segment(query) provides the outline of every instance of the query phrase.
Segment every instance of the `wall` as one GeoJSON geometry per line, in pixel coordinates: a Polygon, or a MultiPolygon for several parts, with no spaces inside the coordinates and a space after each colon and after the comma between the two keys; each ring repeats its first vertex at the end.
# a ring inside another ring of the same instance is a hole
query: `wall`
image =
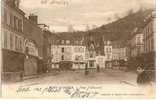
{"type": "Polygon", "coordinates": [[[72,61],[73,50],[73,46],[65,45],[60,45],[61,51],[61,60],[66,61],[72,61]],[[64,48],[64,52],[62,52],[62,48],[64,48]],[[62,58],[63,56],[64,60],[62,58]]]}
{"type": "Polygon", "coordinates": [[[24,30],[23,28],[24,33],[27,38],[27,39],[35,41],[36,44],[38,49],[38,53],[40,57],[43,57],[43,33],[41,29],[42,28],[40,28],[35,24],[31,22],[31,21],[26,18],[24,18],[24,30]]]}
{"type": "Polygon", "coordinates": [[[112,60],[112,46],[106,46],[108,45],[104,46],[104,50],[105,54],[107,60],[110,61],[112,60]]]}
{"type": "Polygon", "coordinates": [[[60,49],[59,45],[52,45],[51,48],[52,62],[60,62],[61,60],[61,47],[60,49]]]}
{"type": "MultiPolygon", "coordinates": [[[[1,30],[2,40],[2,58],[3,62],[2,60],[2,79],[9,81],[8,80],[14,81],[21,80],[21,75],[23,74],[24,68],[24,50],[23,45],[24,47],[23,40],[24,42],[23,26],[23,22],[24,12],[23,12],[18,8],[14,8],[14,6],[11,7],[8,3],[1,2],[5,4],[2,4],[2,16],[1,14],[2,20],[2,32],[1,30]]],[[[8,0],[8,2],[12,3],[8,0]]]]}
{"type": "Polygon", "coordinates": [[[73,55],[72,60],[74,61],[78,60],[76,61],[83,62],[85,59],[85,46],[73,46],[73,55]]]}
{"type": "Polygon", "coordinates": [[[2,62],[3,62],[2,65],[3,66],[2,71],[2,80],[7,81],[19,81],[23,78],[19,77],[23,74],[24,68],[24,57],[26,57],[22,54],[17,52],[11,52],[8,50],[6,50],[2,49],[2,59],[3,57],[2,62]]]}
{"type": "MultiPolygon", "coordinates": [[[[153,13],[153,28],[152,26],[153,30],[153,35],[154,37],[153,36],[154,40],[153,42],[154,44],[153,43],[154,49],[154,70],[156,70],[156,11],[154,12],[153,13]]],[[[155,74],[154,77],[155,80],[156,78],[156,72],[153,74],[155,74]]]]}

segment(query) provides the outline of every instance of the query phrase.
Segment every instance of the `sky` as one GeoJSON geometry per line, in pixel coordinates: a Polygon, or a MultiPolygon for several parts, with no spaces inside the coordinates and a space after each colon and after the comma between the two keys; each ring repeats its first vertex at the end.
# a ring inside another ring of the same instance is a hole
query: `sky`
{"type": "Polygon", "coordinates": [[[20,6],[23,11],[26,12],[26,16],[27,16],[31,13],[38,15],[39,21],[39,23],[43,23],[48,25],[50,26],[50,30],[54,30],[56,32],[63,32],[68,31],[68,26],[73,26],[75,30],[84,31],[86,30],[86,26],[88,26],[91,28],[90,29],[94,27],[94,28],[111,22],[116,20],[116,17],[114,16],[124,17],[129,10],[133,8],[134,12],[138,10],[140,7],[141,6],[156,6],[156,0],[21,0],[20,6]]]}

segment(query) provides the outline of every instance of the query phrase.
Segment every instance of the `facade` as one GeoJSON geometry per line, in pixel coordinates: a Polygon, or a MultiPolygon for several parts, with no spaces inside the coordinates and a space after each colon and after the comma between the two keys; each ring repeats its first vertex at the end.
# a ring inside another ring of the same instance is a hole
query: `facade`
{"type": "Polygon", "coordinates": [[[3,75],[2,75],[4,80],[18,81],[19,80],[23,79],[23,76],[27,76],[31,75],[38,74],[39,70],[42,65],[43,47],[42,31],[38,26],[37,28],[37,24],[33,22],[34,21],[30,19],[31,17],[30,15],[28,20],[28,18],[25,17],[25,13],[19,8],[19,0],[3,0],[2,3],[2,50],[3,66],[2,64],[3,75]]]}
{"type": "Polygon", "coordinates": [[[93,41],[93,37],[90,35],[89,35],[86,41],[87,41],[86,44],[87,44],[86,47],[86,55],[85,59],[86,57],[87,68],[94,69],[96,68],[96,48],[95,44],[96,46],[94,39],[93,41]]]}
{"type": "Polygon", "coordinates": [[[112,61],[113,65],[112,63],[113,68],[118,69],[126,69],[127,66],[125,64],[127,61],[126,51],[126,47],[122,47],[124,48],[113,48],[112,51],[112,61]]]}
{"type": "Polygon", "coordinates": [[[124,48],[113,48],[112,51],[112,60],[119,60],[123,59],[123,60],[127,58],[126,53],[126,47],[122,47],[124,48]]]}
{"type": "Polygon", "coordinates": [[[19,8],[19,4],[18,0],[3,0],[2,2],[1,0],[2,6],[2,42],[2,60],[3,58],[2,65],[2,78],[5,80],[11,80],[15,81],[16,80],[20,80],[24,70],[24,56],[25,58],[24,51],[24,40],[25,38],[23,30],[23,22],[25,13],[21,10],[19,8]]]}
{"type": "Polygon", "coordinates": [[[142,33],[133,33],[135,34],[131,34],[133,35],[131,41],[130,40],[131,44],[131,57],[135,57],[138,56],[138,55],[143,53],[144,52],[144,48],[143,35],[142,33]]]}
{"type": "Polygon", "coordinates": [[[51,52],[52,38],[52,33],[48,30],[42,29],[43,31],[43,57],[44,61],[43,59],[44,66],[46,71],[48,71],[49,68],[51,68],[51,63],[50,65],[52,58],[51,52]]]}
{"type": "Polygon", "coordinates": [[[144,56],[143,54],[144,61],[144,65],[145,65],[147,70],[151,70],[150,75],[151,73],[153,77],[151,78],[154,79],[155,79],[156,75],[155,71],[156,69],[156,11],[153,11],[151,15],[148,19],[145,20],[145,25],[144,25],[142,33],[144,34],[144,45],[145,43],[144,48],[144,56]]]}
{"type": "Polygon", "coordinates": [[[126,65],[128,56],[127,55],[127,46],[126,46],[124,41],[122,40],[118,41],[120,40],[116,41],[113,41],[112,44],[112,67],[115,69],[126,69],[127,66],[126,65]]]}
{"type": "Polygon", "coordinates": [[[27,76],[34,75],[39,73],[43,73],[42,72],[44,68],[43,67],[43,33],[41,28],[37,26],[38,21],[38,17],[35,15],[30,14],[28,18],[25,17],[24,20],[24,33],[26,38],[25,39],[25,43],[24,41],[25,46],[25,50],[26,58],[24,61],[24,75],[27,76]]]}
{"type": "Polygon", "coordinates": [[[129,62],[128,60],[129,64],[129,68],[133,70],[136,70],[137,66],[140,66],[138,65],[142,64],[142,59],[141,55],[143,54],[144,50],[144,43],[143,38],[144,40],[144,34],[142,33],[142,29],[140,26],[139,28],[137,27],[132,31],[131,36],[129,40],[129,48],[130,50],[129,54],[130,52],[129,57],[129,62]]]}
{"type": "Polygon", "coordinates": [[[112,66],[112,62],[111,64],[112,58],[112,45],[111,41],[107,40],[108,41],[104,41],[104,53],[106,60],[106,66],[105,64],[106,68],[111,68],[112,66]]]}
{"type": "Polygon", "coordinates": [[[52,57],[51,64],[52,62],[51,66],[51,69],[59,69],[59,64],[61,60],[61,47],[60,49],[59,45],[53,45],[55,44],[51,45],[51,52],[52,54],[51,53],[52,57]]]}
{"type": "Polygon", "coordinates": [[[131,37],[129,41],[129,52],[130,50],[129,58],[128,63],[129,61],[129,68],[132,69],[136,70],[136,69],[140,64],[147,70],[151,77],[151,79],[154,79],[155,75],[156,76],[155,72],[156,60],[155,52],[156,52],[155,46],[156,48],[156,34],[155,36],[156,30],[156,11],[153,11],[145,20],[144,18],[144,23],[142,23],[142,26],[138,28],[135,28],[133,32],[132,33],[131,37]]]}
{"type": "Polygon", "coordinates": [[[73,41],[70,39],[63,39],[59,38],[55,41],[56,42],[52,44],[51,47],[52,62],[51,69],[60,69],[64,70],[79,69],[84,69],[85,67],[85,60],[86,48],[83,44],[83,41],[81,40],[77,40],[73,41]]]}
{"type": "Polygon", "coordinates": [[[73,69],[84,69],[85,67],[85,56],[86,50],[85,52],[86,48],[84,45],[77,45],[73,47],[73,54],[72,58],[74,62],[73,63],[73,69]]]}

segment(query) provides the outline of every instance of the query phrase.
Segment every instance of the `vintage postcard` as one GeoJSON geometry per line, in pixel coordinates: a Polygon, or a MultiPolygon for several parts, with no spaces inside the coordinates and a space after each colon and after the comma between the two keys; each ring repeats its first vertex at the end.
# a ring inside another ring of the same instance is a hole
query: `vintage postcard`
{"type": "Polygon", "coordinates": [[[117,99],[126,98],[133,99],[135,98],[149,100],[156,99],[156,0],[1,0],[1,59],[1,94],[2,98],[40,98],[63,99],[90,99],[119,98],[117,99]]]}

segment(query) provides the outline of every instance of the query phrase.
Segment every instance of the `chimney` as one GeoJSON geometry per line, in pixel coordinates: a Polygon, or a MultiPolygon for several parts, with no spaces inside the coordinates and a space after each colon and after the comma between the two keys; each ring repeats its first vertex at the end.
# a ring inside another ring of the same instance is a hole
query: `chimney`
{"type": "Polygon", "coordinates": [[[35,24],[38,24],[38,16],[33,14],[30,14],[29,16],[29,20],[35,24]]]}

